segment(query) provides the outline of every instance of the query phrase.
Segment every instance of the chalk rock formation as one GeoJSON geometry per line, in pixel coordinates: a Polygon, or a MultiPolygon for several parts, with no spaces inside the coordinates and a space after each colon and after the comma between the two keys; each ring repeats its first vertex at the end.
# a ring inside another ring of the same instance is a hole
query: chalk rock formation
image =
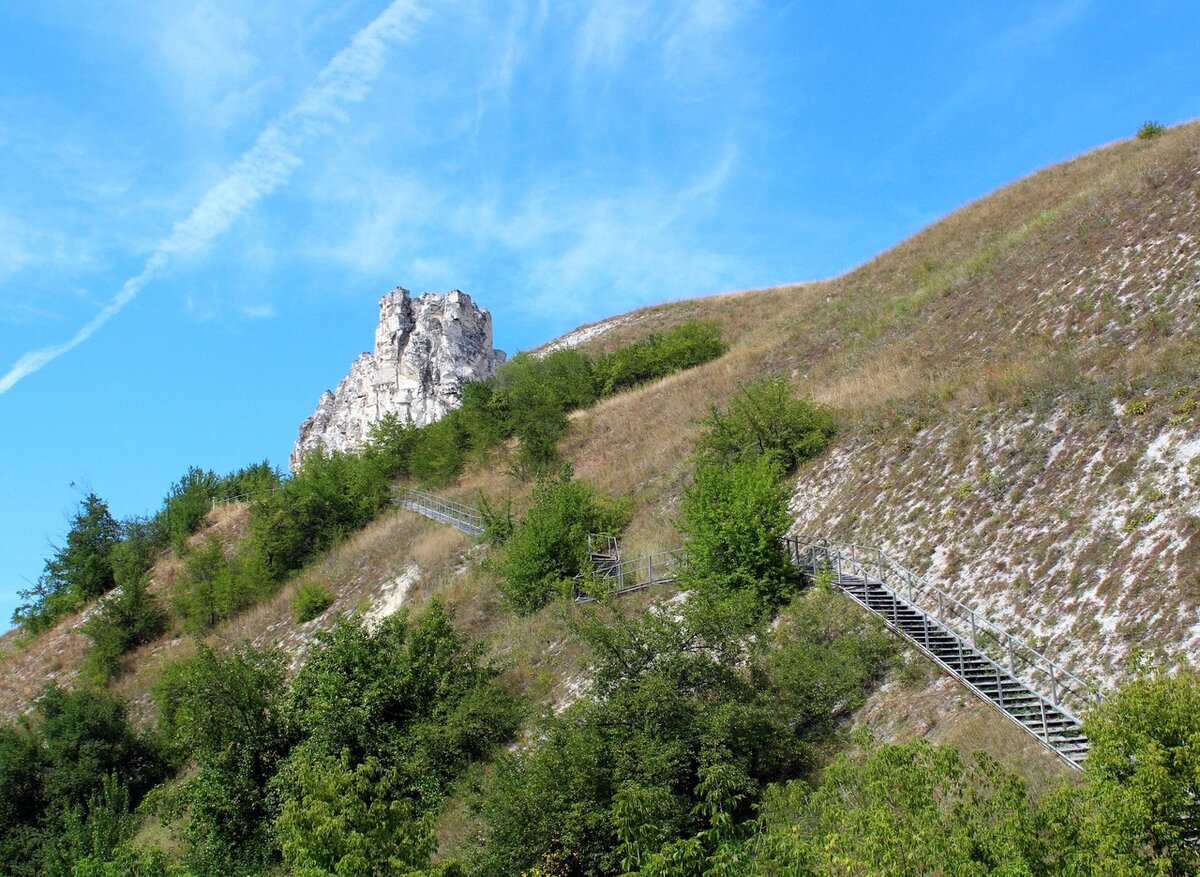
{"type": "Polygon", "coordinates": [[[374,354],[362,352],[333,392],[324,391],[314,414],[302,423],[289,463],[294,472],[305,454],[317,449],[346,452],[364,444],[372,426],[390,413],[420,426],[433,422],[460,404],[463,384],[492,376],[506,355],[492,347],[491,313],[477,306],[467,294],[457,290],[445,294],[425,293],[413,300],[407,289],[398,287],[380,300],[380,320],[376,330],[374,354]]]}

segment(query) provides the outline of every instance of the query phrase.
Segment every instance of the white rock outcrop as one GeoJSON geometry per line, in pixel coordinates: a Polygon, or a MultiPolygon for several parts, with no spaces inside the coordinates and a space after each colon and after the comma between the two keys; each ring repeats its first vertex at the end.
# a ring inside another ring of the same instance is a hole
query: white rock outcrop
{"type": "Polygon", "coordinates": [[[305,454],[317,449],[348,452],[363,445],[372,426],[391,413],[420,426],[433,422],[460,404],[462,389],[465,383],[490,377],[505,359],[505,353],[493,348],[491,315],[463,292],[425,293],[414,299],[406,289],[398,287],[380,300],[380,318],[376,332],[374,353],[362,352],[333,392],[324,391],[314,414],[302,423],[289,463],[294,472],[305,454]]]}

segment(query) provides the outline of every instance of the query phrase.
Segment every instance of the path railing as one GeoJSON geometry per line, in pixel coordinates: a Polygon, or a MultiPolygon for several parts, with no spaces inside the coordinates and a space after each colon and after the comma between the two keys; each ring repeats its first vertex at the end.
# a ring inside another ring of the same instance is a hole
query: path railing
{"type": "Polygon", "coordinates": [[[434,520],[447,524],[471,535],[480,536],[484,531],[482,517],[477,508],[424,491],[412,489],[405,491],[397,503],[400,507],[423,515],[434,520]]]}
{"type": "Polygon", "coordinates": [[[678,568],[684,557],[682,550],[667,550],[627,559],[621,559],[618,563],[606,566],[589,576],[579,575],[573,579],[573,600],[578,603],[589,602],[596,599],[595,590],[614,596],[618,596],[642,590],[652,586],[674,582],[677,577],[678,568]]]}
{"type": "Polygon", "coordinates": [[[1102,691],[1094,684],[1079,677],[1018,636],[982,616],[969,606],[905,567],[880,548],[818,537],[803,535],[785,538],[785,545],[793,563],[815,570],[826,569],[838,580],[848,575],[878,583],[924,611],[977,650],[1008,669],[1010,675],[1045,693],[1049,702],[1075,718],[1085,709],[1106,699],[1102,691]]]}

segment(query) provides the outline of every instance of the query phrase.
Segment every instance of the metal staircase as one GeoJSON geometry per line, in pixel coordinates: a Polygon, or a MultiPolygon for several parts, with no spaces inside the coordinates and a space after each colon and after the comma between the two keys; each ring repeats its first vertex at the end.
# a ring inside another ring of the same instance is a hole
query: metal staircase
{"type": "Polygon", "coordinates": [[[1105,698],[1099,690],[1051,660],[1024,641],[978,615],[972,609],[894,561],[879,548],[801,536],[784,539],[791,560],[815,580],[823,578],[870,611],[962,683],[1076,769],[1081,769],[1089,748],[1077,713],[1105,698]]]}
{"type": "MultiPolygon", "coordinates": [[[[1006,630],[977,614],[973,609],[896,562],[879,548],[808,536],[794,536],[782,540],[789,558],[812,581],[826,581],[882,620],[891,629],[1075,769],[1081,769],[1089,748],[1078,715],[1086,708],[1106,699],[1100,691],[1006,630]]],[[[592,574],[575,578],[572,597],[577,604],[596,600],[598,592],[617,597],[676,580],[684,552],[668,551],[624,559],[613,537],[595,536],[588,538],[592,574]]],[[[482,520],[477,509],[421,491],[409,490],[397,503],[404,508],[477,536],[483,534],[482,520]]]]}
{"type": "Polygon", "coordinates": [[[401,508],[412,511],[439,522],[447,524],[473,536],[483,535],[482,517],[476,508],[423,491],[411,489],[406,491],[396,503],[401,508]]]}

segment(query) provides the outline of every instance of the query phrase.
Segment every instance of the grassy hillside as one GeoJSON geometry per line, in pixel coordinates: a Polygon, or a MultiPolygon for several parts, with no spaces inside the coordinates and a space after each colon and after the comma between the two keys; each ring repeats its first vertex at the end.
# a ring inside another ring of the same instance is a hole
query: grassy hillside
{"type": "MultiPolygon", "coordinates": [[[[677,545],[676,518],[700,417],[755,376],[784,375],[800,393],[835,406],[842,429],[830,452],[798,473],[793,506],[797,529],[879,544],[999,621],[1039,637],[1049,652],[1102,679],[1118,676],[1133,644],[1193,654],[1200,631],[1191,621],[1200,591],[1197,404],[1200,400],[1200,354],[1194,341],[1200,273],[1200,127],[1193,123],[1152,140],[1120,142],[1019,181],[961,210],[848,274],[829,281],[669,303],[612,318],[560,340],[599,353],[693,319],[716,320],[731,348],[719,360],[605,400],[575,415],[560,452],[583,480],[633,503],[626,550],[677,545]]],[[[380,616],[399,607],[422,607],[438,594],[458,607],[457,622],[506,662],[504,685],[556,709],[577,696],[584,668],[554,607],[522,620],[503,607],[486,550],[450,529],[397,510],[385,514],[302,571],[276,597],[205,635],[210,645],[279,645],[297,666],[316,632],[352,610],[380,616]],[[329,586],[335,602],[313,622],[296,623],[291,596],[305,580],[329,586]]],[[[1053,773],[1057,764],[992,714],[929,676],[884,688],[862,716],[887,737],[928,734],[995,752],[1030,776],[1053,773]]],[[[71,680],[83,651],[74,618],[26,643],[12,633],[3,638],[0,712],[20,714],[48,680],[71,680]]],[[[177,631],[128,655],[113,685],[143,720],[150,718],[149,688],[166,662],[195,650],[194,639],[177,631]]],[[[510,496],[520,511],[529,485],[506,476],[503,448],[488,465],[472,468],[447,492],[465,498],[510,496]]],[[[205,530],[236,538],[247,511],[234,502],[206,521],[205,530]]],[[[168,587],[176,561],[164,557],[155,570],[155,587],[168,587]]]]}

